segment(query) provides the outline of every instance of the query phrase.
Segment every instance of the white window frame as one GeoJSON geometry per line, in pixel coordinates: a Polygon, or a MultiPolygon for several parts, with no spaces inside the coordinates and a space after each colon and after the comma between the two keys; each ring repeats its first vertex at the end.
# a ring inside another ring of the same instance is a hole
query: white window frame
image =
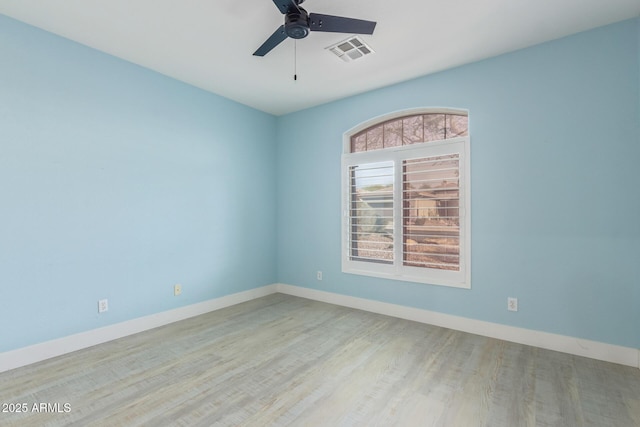
{"type": "Polygon", "coordinates": [[[342,177],[342,271],[346,273],[428,284],[470,289],[471,285],[471,256],[470,173],[470,136],[442,140],[354,153],[351,152],[351,137],[368,128],[384,122],[403,117],[421,114],[463,114],[469,116],[466,110],[439,109],[418,109],[404,110],[367,121],[346,132],[343,136],[342,177]],[[460,224],[460,246],[459,271],[452,271],[437,269],[407,266],[403,265],[402,222],[402,161],[410,159],[455,154],[459,154],[460,192],[459,206],[460,224]],[[394,259],[393,264],[387,264],[354,260],[350,256],[351,179],[349,170],[351,166],[382,161],[394,161],[394,259]]]}

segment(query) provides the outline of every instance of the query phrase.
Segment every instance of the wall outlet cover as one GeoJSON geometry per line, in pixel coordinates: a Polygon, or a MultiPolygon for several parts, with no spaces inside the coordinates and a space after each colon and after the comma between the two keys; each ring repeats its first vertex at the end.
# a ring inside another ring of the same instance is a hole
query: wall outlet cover
{"type": "Polygon", "coordinates": [[[108,301],[107,299],[103,299],[98,301],[98,312],[101,313],[108,311],[108,301]]]}

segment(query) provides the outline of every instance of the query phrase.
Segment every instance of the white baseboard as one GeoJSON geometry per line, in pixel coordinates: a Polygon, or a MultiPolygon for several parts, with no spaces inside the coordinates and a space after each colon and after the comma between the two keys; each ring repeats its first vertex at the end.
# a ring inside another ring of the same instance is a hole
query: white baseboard
{"type": "Polygon", "coordinates": [[[619,364],[640,368],[640,350],[631,348],[550,333],[482,321],[425,310],[333,293],[307,288],[282,284],[277,284],[277,291],[285,294],[386,315],[489,337],[566,353],[619,364]]]}
{"type": "Polygon", "coordinates": [[[393,304],[284,284],[273,284],[258,288],[155,314],[25,347],[0,354],[0,372],[3,372],[137,333],[275,293],[281,293],[419,322],[489,337],[595,359],[640,368],[640,350],[593,341],[477,320],[393,304]]]}
{"type": "Polygon", "coordinates": [[[230,306],[268,295],[277,292],[277,285],[273,284],[249,290],[162,312],[99,328],[49,341],[6,352],[0,353],[0,372],[2,372],[51,358],[144,331],[230,306]]]}

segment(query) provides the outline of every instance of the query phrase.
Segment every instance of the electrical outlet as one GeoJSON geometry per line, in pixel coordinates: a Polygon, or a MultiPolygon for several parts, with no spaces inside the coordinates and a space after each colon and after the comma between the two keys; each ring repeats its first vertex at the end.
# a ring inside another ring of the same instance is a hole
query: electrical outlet
{"type": "Polygon", "coordinates": [[[317,280],[322,281],[323,279],[323,275],[322,271],[317,271],[317,280]]]}
{"type": "Polygon", "coordinates": [[[175,286],[174,284],[174,296],[178,296],[181,295],[182,289],[181,285],[180,284],[176,284],[175,286]]]}
{"type": "Polygon", "coordinates": [[[98,312],[100,313],[107,312],[108,310],[108,299],[103,299],[98,301],[98,312]]]}
{"type": "Polygon", "coordinates": [[[518,310],[518,299],[513,297],[508,297],[508,311],[512,311],[517,312],[518,310]]]}

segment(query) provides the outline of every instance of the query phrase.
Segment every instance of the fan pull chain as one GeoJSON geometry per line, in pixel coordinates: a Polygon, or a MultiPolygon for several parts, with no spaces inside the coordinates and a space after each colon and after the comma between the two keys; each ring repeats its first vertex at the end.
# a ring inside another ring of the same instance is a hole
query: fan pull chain
{"type": "Polygon", "coordinates": [[[297,81],[297,40],[294,39],[294,81],[297,81]]]}

